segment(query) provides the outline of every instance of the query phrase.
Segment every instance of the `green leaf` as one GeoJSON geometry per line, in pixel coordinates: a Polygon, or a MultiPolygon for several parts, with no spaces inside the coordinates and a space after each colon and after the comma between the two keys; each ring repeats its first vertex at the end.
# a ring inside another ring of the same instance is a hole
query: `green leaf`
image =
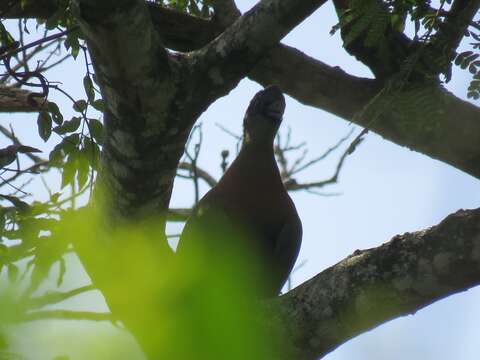
{"type": "Polygon", "coordinates": [[[19,213],[28,213],[30,210],[30,205],[27,203],[21,200],[17,197],[16,196],[6,195],[0,194],[0,197],[5,199],[12,203],[19,213]]]}
{"type": "Polygon", "coordinates": [[[89,101],[92,102],[93,102],[95,97],[95,93],[92,80],[91,79],[89,75],[88,74],[84,76],[83,81],[85,92],[89,101]]]}
{"type": "Polygon", "coordinates": [[[78,37],[78,33],[77,31],[73,31],[67,35],[67,37],[64,43],[65,49],[70,50],[73,57],[75,59],[77,58],[80,48],[80,46],[78,37]]]}
{"type": "Polygon", "coordinates": [[[50,137],[52,130],[52,119],[49,113],[45,111],[41,111],[37,119],[38,131],[41,138],[46,142],[50,137]]]}
{"type": "Polygon", "coordinates": [[[57,125],[61,125],[63,121],[63,116],[60,111],[56,103],[52,102],[48,102],[47,105],[48,110],[51,114],[53,116],[53,120],[57,125]]]}
{"type": "Polygon", "coordinates": [[[60,166],[65,155],[65,154],[62,148],[61,144],[59,144],[50,152],[49,157],[49,162],[50,162],[52,166],[60,166]]]}
{"type": "Polygon", "coordinates": [[[24,153],[22,154],[29,153],[34,153],[34,152],[38,153],[42,152],[42,151],[36,148],[24,145],[18,145],[17,152],[20,153],[24,153]]]}
{"type": "Polygon", "coordinates": [[[15,145],[10,145],[5,148],[1,149],[0,150],[0,168],[2,168],[10,164],[16,160],[17,156],[17,150],[15,145]]]}
{"type": "Polygon", "coordinates": [[[78,47],[72,47],[71,54],[72,52],[72,56],[75,60],[78,57],[79,51],[80,48],[78,47]]]}
{"type": "Polygon", "coordinates": [[[88,159],[86,159],[83,153],[77,160],[77,169],[76,178],[79,188],[83,188],[87,182],[90,170],[88,159]]]}
{"type": "Polygon", "coordinates": [[[56,13],[54,15],[47,19],[46,24],[45,22],[45,27],[47,30],[51,30],[57,27],[58,26],[59,18],[56,13]]]}
{"type": "Polygon", "coordinates": [[[104,112],[105,108],[103,99],[96,99],[92,104],[93,107],[97,110],[101,112],[104,112]]]}
{"type": "Polygon", "coordinates": [[[78,152],[78,146],[80,142],[80,134],[76,133],[70,135],[63,138],[62,142],[56,145],[49,155],[49,160],[53,165],[57,166],[61,165],[63,160],[66,155],[73,153],[78,152]]]}
{"type": "Polygon", "coordinates": [[[4,148],[0,149],[0,168],[2,168],[8,165],[17,159],[17,153],[21,153],[25,154],[26,153],[41,152],[41,150],[28,146],[24,145],[20,145],[14,144],[16,145],[11,145],[4,148]]]}
{"type": "Polygon", "coordinates": [[[57,203],[59,198],[61,195],[61,193],[59,192],[55,192],[57,193],[52,194],[50,198],[50,201],[55,204],[56,203],[57,203]]]}
{"type": "Polygon", "coordinates": [[[15,41],[13,37],[11,35],[6,29],[4,25],[0,21],[0,44],[3,46],[10,46],[15,43],[15,41]]]}
{"type": "Polygon", "coordinates": [[[58,134],[63,135],[69,133],[75,132],[79,127],[82,120],[78,117],[72,117],[72,119],[68,121],[66,121],[60,126],[53,128],[53,131],[58,134]]]}
{"type": "Polygon", "coordinates": [[[471,99],[478,100],[480,98],[480,94],[477,92],[468,92],[467,95],[468,98],[473,98],[471,99]]]}
{"type": "Polygon", "coordinates": [[[103,124],[99,120],[95,119],[89,119],[89,127],[90,135],[95,139],[97,143],[102,144],[103,144],[104,137],[103,124]]]}
{"type": "Polygon", "coordinates": [[[95,170],[98,170],[98,165],[100,158],[100,149],[98,145],[94,142],[91,141],[90,138],[86,137],[85,139],[84,137],[84,146],[82,150],[82,152],[85,157],[89,162],[91,167],[95,170]]]}
{"type": "Polygon", "coordinates": [[[65,137],[63,140],[65,151],[66,149],[67,154],[71,153],[75,149],[77,149],[80,142],[80,134],[76,133],[65,137]]]}
{"type": "Polygon", "coordinates": [[[76,156],[72,152],[67,158],[67,160],[63,168],[62,174],[61,189],[62,189],[69,184],[73,184],[74,182],[74,178],[76,170],[77,162],[76,156]]]}
{"type": "Polygon", "coordinates": [[[82,99],[83,100],[79,100],[74,103],[73,108],[76,111],[81,113],[82,112],[86,109],[87,105],[87,103],[86,101],[82,99]]]}

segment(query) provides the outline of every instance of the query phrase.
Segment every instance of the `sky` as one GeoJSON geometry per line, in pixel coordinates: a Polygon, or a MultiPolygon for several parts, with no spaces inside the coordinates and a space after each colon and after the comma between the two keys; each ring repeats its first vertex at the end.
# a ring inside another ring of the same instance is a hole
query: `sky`
{"type": "MultiPolygon", "coordinates": [[[[291,275],[294,287],[346,257],[357,249],[376,247],[390,240],[394,235],[424,229],[437,224],[449,214],[463,208],[477,208],[480,201],[480,184],[478,180],[450,166],[392,143],[370,132],[362,144],[348,159],[343,169],[338,183],[321,191],[335,196],[324,196],[301,192],[291,194],[302,221],[304,231],[302,248],[297,263],[303,265],[291,275]]],[[[353,339],[324,358],[328,360],[424,359],[445,360],[455,358],[466,360],[478,360],[478,333],[480,329],[480,288],[476,288],[440,301],[410,316],[391,321],[353,339]]],[[[218,100],[202,115],[203,141],[199,164],[217,178],[221,175],[220,165],[220,153],[224,148],[235,154],[235,140],[215,124],[219,124],[240,135],[243,114],[251,98],[262,87],[245,79],[227,96],[218,100]]],[[[329,36],[329,29],[337,23],[332,5],[328,2],[288,35],[283,41],[328,64],[338,66],[352,75],[371,77],[370,71],[343,50],[339,35],[329,36]]],[[[352,129],[356,135],[361,129],[324,111],[303,105],[288,97],[282,132],[291,127],[293,143],[307,142],[311,159],[322,153],[352,129]]],[[[92,325],[53,322],[49,325],[34,324],[30,326],[49,331],[32,332],[30,339],[20,335],[25,328],[19,328],[13,339],[15,346],[35,353],[34,359],[51,359],[49,346],[55,337],[75,338],[77,334],[92,325]]],[[[15,115],[0,114],[0,124],[12,123],[18,135],[26,144],[47,150],[52,143],[42,144],[35,132],[36,120],[32,114],[15,115]]],[[[62,81],[65,88],[81,97],[83,93],[80,80],[84,70],[82,60],[67,62],[49,74],[49,79],[62,81]]],[[[328,178],[332,174],[342,150],[297,176],[297,181],[306,182],[328,178]]],[[[171,207],[191,206],[193,199],[192,184],[180,180],[175,184],[171,207]]],[[[453,79],[446,87],[459,97],[464,98],[470,75],[455,68],[453,79]]],[[[66,306],[76,308],[92,303],[100,309],[105,307],[100,297],[92,292],[70,301],[66,306]]],[[[121,334],[122,359],[132,359],[139,351],[127,334],[121,334]]],[[[95,336],[85,338],[88,344],[64,342],[65,352],[92,345],[95,341],[95,336]]],[[[254,1],[241,0],[236,2],[243,12],[253,5],[254,1]]],[[[95,324],[96,332],[112,332],[108,324],[95,324]]],[[[58,186],[58,179],[54,176],[47,178],[53,187],[58,186]]],[[[177,233],[181,230],[175,224],[167,229],[171,233],[177,233]]],[[[64,100],[58,97],[58,103],[70,108],[64,100]]],[[[82,279],[82,275],[73,274],[71,278],[82,279]]],[[[4,147],[4,139],[0,139],[0,147],[4,147]]]]}

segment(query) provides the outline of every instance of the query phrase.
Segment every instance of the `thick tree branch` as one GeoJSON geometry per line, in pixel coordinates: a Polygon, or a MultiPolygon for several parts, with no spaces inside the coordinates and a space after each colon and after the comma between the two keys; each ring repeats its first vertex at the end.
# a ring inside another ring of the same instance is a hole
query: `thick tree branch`
{"type": "Polygon", "coordinates": [[[19,0],[8,0],[0,2],[0,18],[10,19],[15,18],[47,18],[51,16],[57,9],[58,5],[56,0],[39,0],[23,2],[23,3],[19,0]]]}
{"type": "MultiPolygon", "coordinates": [[[[222,32],[225,28],[217,21],[209,21],[198,17],[190,16],[172,9],[165,8],[152,2],[148,2],[147,5],[151,18],[160,34],[165,46],[180,51],[189,51],[200,48],[205,45],[222,32]]],[[[20,0],[12,0],[11,3],[15,3],[13,7],[9,7],[9,2],[4,2],[0,3],[0,17],[6,19],[29,18],[41,18],[45,19],[53,15],[57,8],[56,0],[41,0],[29,1],[23,8],[20,0]]]]}
{"type": "Polygon", "coordinates": [[[11,87],[4,86],[0,85],[0,113],[5,112],[37,112],[45,107],[45,103],[42,99],[35,97],[31,97],[31,92],[27,90],[11,87]]]}
{"type": "Polygon", "coordinates": [[[399,96],[398,103],[393,103],[386,107],[378,118],[374,121],[368,116],[356,116],[378,93],[381,85],[373,80],[358,78],[347,74],[337,67],[331,67],[292,48],[281,46],[276,48],[254,68],[249,77],[265,85],[275,81],[288,94],[304,104],[323,109],[366,128],[399,145],[404,146],[449,164],[473,176],[480,178],[480,121],[480,109],[473,105],[456,97],[440,87],[428,87],[421,96],[415,96],[414,91],[406,91],[399,96]],[[400,103],[401,96],[412,96],[409,112],[400,103]],[[420,99],[427,98],[429,103],[437,105],[433,112],[427,111],[420,99]],[[411,117],[414,112],[418,117],[411,117]]]}
{"type": "Polygon", "coordinates": [[[327,0],[263,0],[239,18],[220,35],[203,48],[190,54],[189,58],[193,73],[201,75],[199,81],[210,90],[208,96],[212,101],[219,97],[224,95],[234,87],[266,52],[277,44],[291,30],[323,4],[327,0]]]}
{"type": "Polygon", "coordinates": [[[376,248],[356,252],[344,260],[322,272],[285,295],[267,304],[272,313],[277,315],[274,321],[278,322],[292,341],[295,359],[316,359],[330,352],[348,340],[394,318],[412,314],[434,302],[453,294],[464,291],[480,283],[480,209],[473,210],[461,210],[449,216],[438,225],[422,231],[395,236],[391,241],[376,248]]]}
{"type": "Polygon", "coordinates": [[[225,28],[218,21],[211,21],[192,16],[156,5],[152,3],[148,3],[151,17],[166,47],[178,51],[186,52],[198,49],[207,44],[214,38],[223,32],[225,28]]]}
{"type": "Polygon", "coordinates": [[[465,32],[469,25],[480,8],[480,0],[457,0],[454,1],[450,10],[445,17],[445,21],[440,24],[440,28],[434,39],[434,46],[438,47],[440,54],[444,54],[449,52],[452,54],[452,58],[461,41],[465,35],[465,32]]]}
{"type": "Polygon", "coordinates": [[[173,87],[174,72],[179,70],[170,59],[162,44],[159,34],[154,28],[146,2],[141,0],[115,1],[105,1],[77,0],[75,14],[86,37],[106,107],[104,120],[106,132],[103,155],[103,168],[100,174],[100,179],[110,193],[109,200],[114,202],[108,207],[113,210],[122,218],[141,218],[147,214],[151,215],[167,209],[176,165],[183,149],[182,140],[185,136],[184,129],[175,129],[176,119],[180,117],[173,100],[183,98],[173,87]]]}
{"type": "Polygon", "coordinates": [[[214,9],[214,21],[218,22],[221,26],[225,28],[233,23],[237,18],[241,16],[241,13],[237,7],[234,0],[213,0],[212,5],[214,9]]]}
{"type": "MultiPolygon", "coordinates": [[[[377,95],[383,84],[374,80],[351,76],[337,67],[331,67],[293,48],[283,45],[273,48],[250,72],[249,77],[265,86],[274,83],[278,83],[285,92],[302,103],[322,109],[374,131],[388,140],[449,164],[473,176],[480,178],[480,149],[477,145],[480,141],[480,109],[439,88],[431,93],[432,98],[431,102],[438,104],[438,110],[433,114],[425,113],[425,117],[433,118],[436,131],[432,132],[430,126],[421,126],[415,121],[409,120],[403,108],[387,109],[377,121],[370,123],[368,118],[356,118],[355,116],[377,95]],[[397,121],[402,115],[404,121],[397,121]]],[[[184,15],[178,16],[179,24],[189,24],[189,30],[194,22],[198,27],[188,35],[201,34],[203,38],[210,28],[194,21],[190,21],[191,17],[184,15]]],[[[218,31],[211,31],[211,39],[216,35],[218,31]]],[[[177,31],[177,37],[182,36],[177,31]]],[[[176,44],[170,43],[171,48],[176,44]]]]}
{"type": "MultiPolygon", "coordinates": [[[[434,94],[441,108],[435,115],[437,132],[434,137],[427,127],[417,126],[413,133],[411,128],[403,126],[402,131],[398,130],[398,124],[391,115],[397,117],[403,113],[385,112],[381,119],[369,125],[368,119],[353,118],[378,93],[382,85],[374,80],[358,78],[347,74],[337,67],[332,67],[312,58],[293,48],[281,45],[274,48],[250,73],[249,78],[264,85],[275,83],[279,84],[285,92],[302,103],[323,109],[345,119],[366,127],[389,140],[447,163],[464,171],[475,177],[480,177],[479,161],[480,149],[477,145],[480,141],[480,124],[477,120],[480,116],[480,109],[444,91],[439,91],[434,94]]],[[[213,22],[200,19],[157,6],[149,5],[152,18],[164,41],[168,47],[182,51],[199,48],[219,34],[222,30],[213,22]]],[[[53,0],[42,0],[46,2],[53,0]]]]}

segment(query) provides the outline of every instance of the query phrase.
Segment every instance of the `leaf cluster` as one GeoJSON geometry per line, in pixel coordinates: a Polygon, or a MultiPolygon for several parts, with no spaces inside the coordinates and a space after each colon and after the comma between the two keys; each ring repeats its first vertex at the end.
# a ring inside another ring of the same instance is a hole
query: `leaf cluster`
{"type": "Polygon", "coordinates": [[[445,23],[450,13],[443,8],[452,5],[452,0],[441,0],[438,9],[432,8],[430,0],[354,0],[349,3],[349,7],[341,12],[339,23],[332,28],[331,35],[341,28],[345,47],[349,47],[354,43],[360,43],[363,48],[372,49],[376,57],[387,62],[392,51],[391,41],[396,38],[388,35],[392,33],[403,33],[408,22],[413,24],[414,32],[412,41],[413,47],[409,49],[410,53],[399,53],[402,72],[410,74],[414,73],[421,78],[435,78],[442,73],[447,83],[451,78],[451,66],[455,58],[455,64],[468,71],[472,74],[472,80],[467,91],[467,96],[475,100],[480,98],[480,77],[478,69],[480,68],[479,52],[480,46],[480,21],[472,21],[464,36],[474,40],[469,44],[472,49],[455,55],[449,44],[444,43],[449,40],[441,36],[445,23]],[[416,59],[413,64],[411,59],[416,59]]]}
{"type": "MultiPolygon", "coordinates": [[[[455,65],[459,66],[462,69],[468,70],[471,75],[472,75],[472,79],[468,88],[467,93],[468,98],[476,100],[480,99],[480,32],[467,30],[465,35],[473,40],[470,45],[473,50],[465,51],[458,54],[455,59],[455,65]]],[[[476,25],[478,25],[480,30],[480,21],[476,21],[476,25]]]]}
{"type": "Polygon", "coordinates": [[[155,0],[154,2],[160,5],[175,9],[176,10],[200,17],[207,18],[211,16],[213,11],[211,4],[211,0],[155,0]]]}

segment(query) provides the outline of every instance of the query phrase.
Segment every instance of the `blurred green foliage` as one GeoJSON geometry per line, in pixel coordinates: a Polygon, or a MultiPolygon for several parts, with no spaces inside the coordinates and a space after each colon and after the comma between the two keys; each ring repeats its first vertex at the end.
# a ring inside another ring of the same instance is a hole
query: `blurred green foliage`
{"type": "MultiPolygon", "coordinates": [[[[112,313],[111,321],[116,322],[119,317],[127,329],[132,331],[149,359],[272,359],[273,342],[281,344],[276,334],[265,332],[262,319],[264,315],[259,312],[261,300],[254,296],[259,279],[254,260],[242,253],[240,248],[212,256],[201,246],[182,257],[174,256],[159,244],[162,230],[155,221],[135,226],[131,225],[109,230],[98,211],[82,210],[78,212],[66,213],[53,232],[52,238],[58,239],[57,243],[71,243],[95,284],[105,296],[112,313]]],[[[32,299],[42,295],[42,287],[37,285],[37,293],[33,296],[29,288],[34,280],[34,271],[28,272],[25,263],[13,262],[21,275],[13,279],[0,298],[0,323],[4,329],[33,319],[32,314],[44,311],[43,307],[39,309],[29,307],[32,299]]],[[[53,247],[45,250],[47,258],[58,259],[63,250],[53,247]]],[[[45,269],[45,276],[52,273],[45,269]]]]}

